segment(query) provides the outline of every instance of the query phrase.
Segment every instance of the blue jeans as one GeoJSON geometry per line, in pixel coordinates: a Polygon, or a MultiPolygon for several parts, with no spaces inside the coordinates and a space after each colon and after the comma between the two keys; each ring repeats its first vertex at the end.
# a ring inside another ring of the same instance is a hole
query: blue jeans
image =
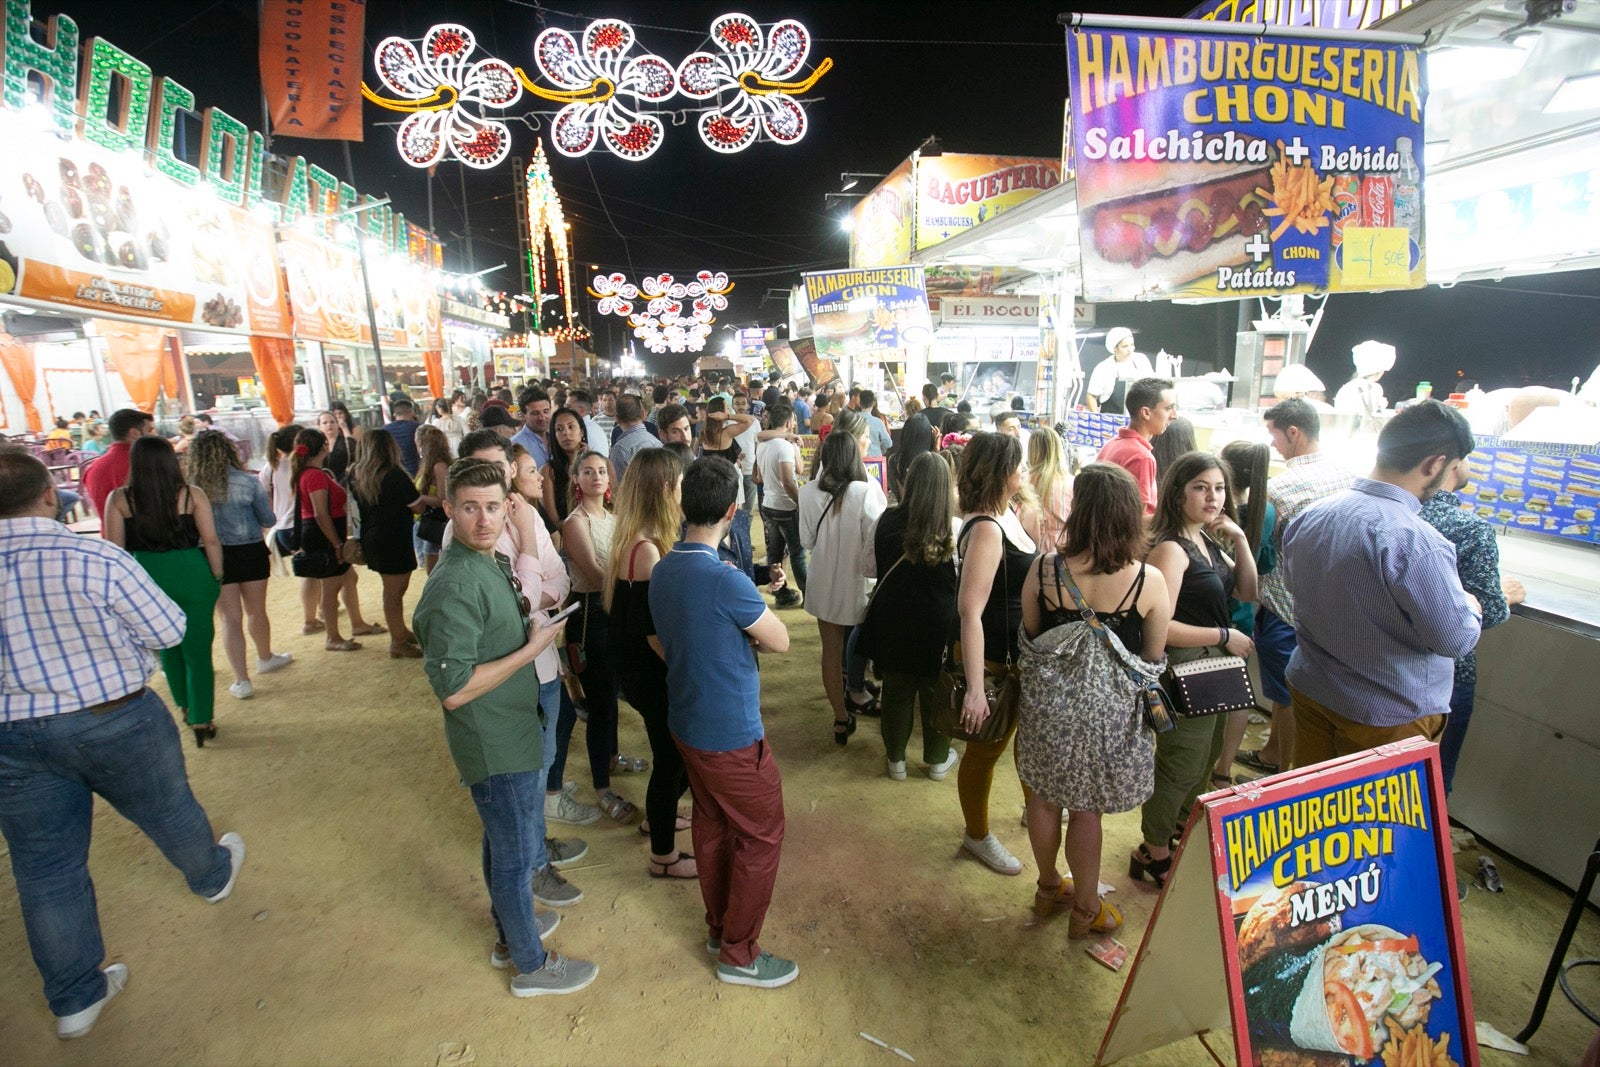
{"type": "Polygon", "coordinates": [[[741,509],[749,520],[758,504],[758,487],[755,482],[753,474],[742,474],[743,503],[741,509]]]}
{"type": "MultiPolygon", "coordinates": [[[[564,689],[559,677],[550,682],[539,684],[539,702],[542,719],[542,763],[539,781],[544,782],[555,757],[558,719],[564,689]]],[[[535,871],[540,870],[549,864],[548,850],[545,843],[547,830],[541,790],[540,800],[535,809],[537,832],[534,847],[535,871]]]]}
{"type": "Polygon", "coordinates": [[[1286,679],[1286,668],[1297,644],[1295,628],[1264,606],[1258,609],[1254,638],[1263,690],[1269,701],[1275,704],[1286,706],[1292,703],[1286,679]]]}
{"type": "Polygon", "coordinates": [[[81,500],[81,495],[69,489],[57,488],[58,502],[57,521],[65,523],[68,516],[81,500]]]}
{"type": "Polygon", "coordinates": [[[543,853],[543,777],[536,771],[492,775],[469,787],[483,825],[482,864],[498,940],[506,945],[519,973],[537,972],[544,964],[545,957],[535,921],[531,884],[533,873],[539,869],[536,852],[543,853]]]}
{"type": "Polygon", "coordinates": [[[857,693],[865,691],[869,657],[861,654],[856,650],[862,627],[858,624],[852,628],[847,638],[845,657],[845,683],[848,690],[857,693]]]}
{"type": "Polygon", "coordinates": [[[745,510],[736,510],[728,535],[718,547],[719,558],[731,563],[745,575],[754,579],[753,546],[751,536],[751,517],[745,510]]]}
{"type": "Polygon", "coordinates": [[[806,553],[800,538],[798,510],[776,511],[761,506],[768,565],[781,564],[786,553],[791,557],[791,571],[786,575],[785,588],[790,586],[788,579],[792,575],[794,585],[804,592],[807,578],[806,553]]]}
{"type": "Polygon", "coordinates": [[[1475,698],[1475,679],[1465,683],[1458,681],[1454,684],[1450,701],[1450,709],[1440,741],[1441,768],[1445,792],[1447,797],[1453,788],[1453,778],[1469,725],[1475,698]]]}
{"type": "Polygon", "coordinates": [[[207,816],[190,789],[178,735],[171,713],[158,695],[150,690],[111,713],[78,712],[0,724],[0,831],[7,842],[29,943],[52,1012],[59,1017],[79,1012],[105,997],[107,985],[100,967],[105,958],[94,889],[87,866],[95,793],[103,797],[122,815],[140,828],[184,876],[191,892],[203,897],[221,892],[231,875],[231,854],[218,845],[207,816]]]}

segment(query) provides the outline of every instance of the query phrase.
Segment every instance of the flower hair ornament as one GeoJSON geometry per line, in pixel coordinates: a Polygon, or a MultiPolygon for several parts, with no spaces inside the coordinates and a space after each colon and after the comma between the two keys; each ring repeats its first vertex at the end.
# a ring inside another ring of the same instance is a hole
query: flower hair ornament
{"type": "Polygon", "coordinates": [[[310,455],[310,451],[307,445],[297,444],[294,449],[294,454],[302,457],[310,455]]]}

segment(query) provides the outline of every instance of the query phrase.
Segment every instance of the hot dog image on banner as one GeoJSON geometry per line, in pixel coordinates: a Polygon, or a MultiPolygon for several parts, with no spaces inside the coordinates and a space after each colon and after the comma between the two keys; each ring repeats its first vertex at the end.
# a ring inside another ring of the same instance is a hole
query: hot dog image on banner
{"type": "Polygon", "coordinates": [[[1417,47],[1383,41],[1084,27],[1070,33],[1071,101],[1084,293],[1089,301],[1165,298],[1233,298],[1274,294],[1419,288],[1425,283],[1422,212],[1424,66],[1417,47]]]}

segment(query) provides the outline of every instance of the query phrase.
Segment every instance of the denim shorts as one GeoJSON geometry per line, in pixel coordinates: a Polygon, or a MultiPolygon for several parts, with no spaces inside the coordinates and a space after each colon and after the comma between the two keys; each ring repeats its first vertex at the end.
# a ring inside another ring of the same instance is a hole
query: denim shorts
{"type": "Polygon", "coordinates": [[[1286,667],[1297,645],[1295,629],[1263,605],[1258,611],[1253,639],[1258,657],[1262,687],[1269,701],[1286,706],[1292,702],[1286,679],[1286,667]]]}

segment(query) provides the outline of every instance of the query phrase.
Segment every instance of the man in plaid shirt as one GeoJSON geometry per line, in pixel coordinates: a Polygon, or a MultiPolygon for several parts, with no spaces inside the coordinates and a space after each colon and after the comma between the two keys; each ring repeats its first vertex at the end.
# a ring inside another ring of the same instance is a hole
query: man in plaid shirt
{"type": "Polygon", "coordinates": [[[7,842],[29,944],[61,1039],[89,1034],[106,1003],[126,985],[129,969],[121,963],[100,967],[106,955],[87,864],[95,793],[103,797],[148,835],[184,876],[192,892],[215,904],[231,894],[244,857],[244,844],[236,833],[215,839],[207,816],[190,791],[177,729],[164,702],[145,685],[156,664],[153,650],[178,644],[185,631],[186,617],[124,550],[99,539],[75,535],[55,521],[58,494],[44,465],[19,449],[0,449],[0,784],[0,831],[7,842]]]}

